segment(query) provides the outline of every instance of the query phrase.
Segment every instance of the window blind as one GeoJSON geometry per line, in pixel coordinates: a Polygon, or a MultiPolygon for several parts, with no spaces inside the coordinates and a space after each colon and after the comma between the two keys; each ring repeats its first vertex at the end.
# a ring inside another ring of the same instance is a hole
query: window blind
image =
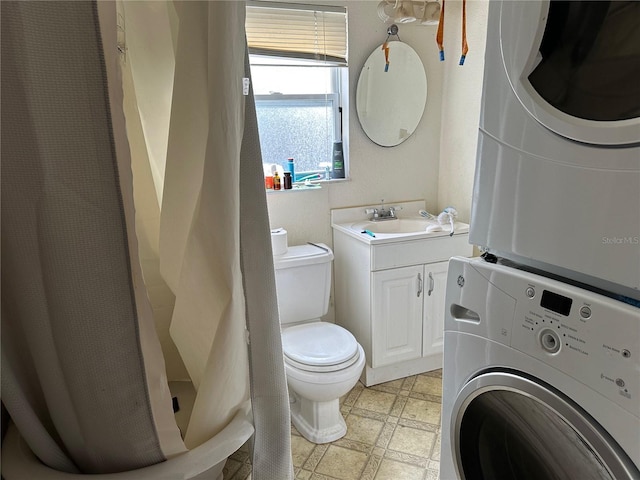
{"type": "Polygon", "coordinates": [[[250,54],[306,59],[332,64],[347,65],[347,31],[346,8],[342,7],[298,4],[287,4],[271,2],[247,1],[245,26],[250,54]]]}

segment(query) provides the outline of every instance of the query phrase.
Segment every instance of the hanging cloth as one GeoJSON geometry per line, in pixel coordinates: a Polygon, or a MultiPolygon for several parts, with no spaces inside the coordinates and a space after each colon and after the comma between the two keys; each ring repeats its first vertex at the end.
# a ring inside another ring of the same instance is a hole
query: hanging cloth
{"type": "Polygon", "coordinates": [[[252,478],[256,480],[280,479],[285,480],[294,478],[291,450],[289,399],[284,365],[272,251],[268,246],[270,227],[263,178],[262,158],[259,140],[257,117],[251,79],[248,51],[245,51],[245,78],[249,80],[249,91],[245,101],[244,132],[241,143],[239,172],[240,242],[240,262],[243,280],[246,322],[249,333],[249,359],[252,411],[255,429],[252,463],[253,467],[252,478]]]}
{"type": "Polygon", "coordinates": [[[439,50],[440,61],[444,61],[444,47],[443,43],[444,39],[444,29],[445,7],[445,0],[441,0],[442,4],[441,6],[440,15],[437,32],[436,39],[439,50]]]}
{"type": "MultiPolygon", "coordinates": [[[[250,394],[255,431],[253,454],[253,479],[292,479],[289,406],[281,343],[271,249],[267,248],[270,234],[253,94],[244,95],[240,88],[250,76],[244,31],[245,15],[244,2],[186,2],[166,3],[167,28],[176,23],[175,64],[173,48],[157,31],[138,20],[162,14],[159,2],[127,2],[128,60],[135,77],[136,95],[145,95],[126,122],[128,126],[154,118],[157,125],[170,125],[165,164],[157,171],[166,172],[160,180],[163,194],[159,233],[147,227],[143,232],[160,245],[160,272],[176,296],[170,333],[196,387],[197,395],[185,436],[187,447],[194,448],[206,442],[225,427],[250,394]],[[172,92],[164,101],[169,108],[152,101],[156,91],[166,91],[171,86],[172,92]],[[247,347],[245,326],[255,340],[247,347]],[[152,49],[155,54],[151,60],[143,53],[152,49]]],[[[161,139],[163,129],[149,125],[149,129],[138,128],[146,135],[136,145],[145,152],[136,152],[151,165],[151,144],[161,139]]]]}
{"type": "MultiPolygon", "coordinates": [[[[110,107],[116,96],[104,72],[110,49],[103,47],[97,2],[0,2],[2,41],[1,183],[2,275],[2,401],[25,442],[42,463],[63,472],[100,474],[140,469],[186,451],[173,415],[162,355],[147,302],[134,233],[130,165],[121,154],[118,133],[110,107]]],[[[116,46],[114,21],[113,42],[105,44],[116,46]]]]}
{"type": "Polygon", "coordinates": [[[384,51],[385,59],[385,64],[384,71],[388,73],[389,63],[389,51],[390,51],[387,40],[385,41],[382,46],[382,50],[384,51]]]}
{"type": "Polygon", "coordinates": [[[468,51],[468,46],[466,36],[466,0],[463,0],[462,7],[462,53],[460,58],[459,65],[464,65],[465,58],[468,51]]]}
{"type": "Polygon", "coordinates": [[[255,108],[252,92],[244,96],[242,87],[250,77],[245,34],[245,2],[175,2],[179,22],[171,114],[160,224],[160,270],[176,297],[170,329],[171,336],[197,389],[197,394],[185,436],[185,443],[189,449],[199,445],[224,429],[250,394],[256,431],[254,440],[252,477],[256,480],[289,479],[293,477],[291,458],[289,403],[282,350],[268,215],[255,108]],[[250,346],[245,340],[248,325],[250,346]]]}
{"type": "MultiPolygon", "coordinates": [[[[445,7],[445,0],[440,0],[442,2],[436,40],[439,50],[440,61],[444,61],[445,58],[444,53],[444,29],[445,7]]],[[[459,65],[463,66],[468,52],[468,45],[466,37],[466,0],[462,0],[462,50],[459,65]]]]}

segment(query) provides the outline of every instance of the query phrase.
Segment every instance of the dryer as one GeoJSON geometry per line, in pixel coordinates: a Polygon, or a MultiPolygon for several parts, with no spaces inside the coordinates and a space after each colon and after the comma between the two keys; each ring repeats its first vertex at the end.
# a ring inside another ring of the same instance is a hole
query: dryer
{"type": "Polygon", "coordinates": [[[441,458],[441,479],[560,480],[631,480],[640,478],[640,309],[589,291],[503,264],[491,264],[479,258],[454,257],[450,262],[446,303],[441,458]]]}
{"type": "Polygon", "coordinates": [[[529,0],[506,1],[494,0],[489,7],[484,80],[469,242],[518,262],[619,295],[640,301],[640,80],[640,1],[583,1],[529,0]]]}

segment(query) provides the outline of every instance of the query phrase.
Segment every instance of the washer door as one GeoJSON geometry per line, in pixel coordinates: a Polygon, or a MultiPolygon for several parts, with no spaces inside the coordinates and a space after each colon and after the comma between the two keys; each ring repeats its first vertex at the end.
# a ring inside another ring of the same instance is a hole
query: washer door
{"type": "Polygon", "coordinates": [[[503,1],[500,16],[500,36],[504,67],[514,92],[525,109],[542,125],[561,136],[584,143],[599,145],[627,145],[640,143],[640,87],[637,80],[640,73],[640,3],[635,0],[614,2],[540,0],[531,2],[515,1],[503,1]]]}
{"type": "Polygon", "coordinates": [[[609,434],[575,403],[553,388],[511,372],[490,372],[475,377],[465,385],[455,403],[452,418],[455,464],[461,479],[466,480],[496,479],[505,480],[563,480],[570,479],[593,480],[630,480],[640,478],[640,472],[609,434]]]}

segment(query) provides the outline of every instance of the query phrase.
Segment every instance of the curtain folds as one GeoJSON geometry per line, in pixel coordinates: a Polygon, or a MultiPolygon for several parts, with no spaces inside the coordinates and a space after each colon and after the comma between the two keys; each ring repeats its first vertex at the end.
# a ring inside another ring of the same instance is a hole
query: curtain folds
{"type": "MultiPolygon", "coordinates": [[[[253,96],[243,92],[243,79],[250,77],[244,30],[244,2],[231,1],[209,2],[174,2],[176,17],[175,65],[159,232],[160,273],[175,295],[175,304],[170,329],[171,336],[198,392],[185,438],[186,446],[191,448],[210,438],[225,426],[240,406],[251,394],[256,431],[253,479],[285,479],[291,477],[289,406],[280,335],[266,200],[253,96]],[[257,342],[252,342],[248,352],[245,322],[257,342]]],[[[135,58],[132,54],[131,61],[136,93],[147,88],[135,82],[138,78],[154,79],[155,75],[137,76],[135,58]]],[[[145,115],[143,104],[138,103],[141,117],[145,115]]]]}
{"type": "Polygon", "coordinates": [[[218,434],[251,397],[255,423],[254,480],[292,479],[288,398],[281,345],[267,210],[253,97],[243,92],[243,80],[249,76],[244,28],[244,1],[130,2],[138,10],[127,19],[127,6],[120,5],[121,18],[111,2],[0,2],[2,27],[2,400],[29,446],[49,466],[67,472],[100,473],[130,470],[154,464],[199,445],[218,434]],[[169,329],[180,358],[174,374],[191,378],[198,391],[184,443],[173,418],[164,361],[153,322],[159,311],[172,312],[169,329]],[[130,28],[152,18],[162,18],[162,27],[148,21],[156,53],[145,51],[130,28]],[[163,301],[152,312],[148,297],[159,296],[148,285],[152,273],[162,279],[163,301]],[[124,58],[116,54],[116,31],[129,30],[124,58]],[[110,20],[98,22],[98,10],[112,9],[110,20]],[[117,72],[106,79],[105,64],[117,72]],[[163,50],[162,63],[153,62],[163,50]]]}
{"type": "MultiPolygon", "coordinates": [[[[186,449],[173,418],[163,359],[148,308],[137,255],[137,244],[133,229],[130,174],[126,157],[119,159],[109,102],[118,89],[107,83],[103,45],[95,2],[60,2],[1,2],[2,96],[1,143],[2,159],[2,400],[21,434],[38,457],[52,467],[67,472],[106,473],[136,469],[159,462],[186,449]],[[159,430],[168,436],[165,443],[159,436],[159,430]]],[[[112,37],[115,44],[115,21],[112,37]]]]}

